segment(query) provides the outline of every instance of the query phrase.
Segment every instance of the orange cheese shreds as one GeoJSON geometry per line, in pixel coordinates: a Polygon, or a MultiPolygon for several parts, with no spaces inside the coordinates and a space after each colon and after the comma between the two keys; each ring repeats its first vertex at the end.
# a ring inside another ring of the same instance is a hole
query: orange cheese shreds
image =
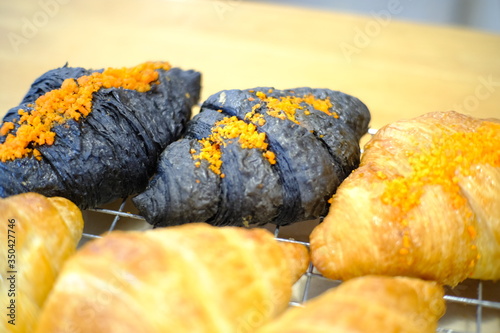
{"type": "Polygon", "coordinates": [[[83,117],[88,116],[92,109],[92,94],[102,88],[122,88],[145,92],[151,89],[151,84],[158,80],[158,69],[170,70],[171,66],[166,62],[147,62],[131,68],[109,68],[100,73],[96,72],[76,79],[65,79],[60,88],[48,92],[37,99],[34,104],[30,105],[31,113],[21,109],[17,112],[20,116],[18,122],[19,126],[15,134],[9,133],[16,125],[6,121],[0,128],[0,135],[7,136],[4,143],[0,144],[0,160],[4,162],[27,156],[31,154],[37,158],[41,158],[40,152],[33,147],[44,145],[52,145],[56,134],[51,130],[56,124],[60,124],[72,119],[77,121],[83,117]]]}
{"type": "Polygon", "coordinates": [[[324,99],[320,99],[316,98],[312,95],[307,95],[302,98],[304,102],[305,102],[312,105],[314,109],[318,110],[327,114],[328,115],[333,117],[337,119],[340,116],[335,112],[331,112],[330,110],[333,106],[329,98],[324,99]]]}
{"type": "Polygon", "coordinates": [[[276,164],[276,156],[274,152],[268,150],[264,152],[263,155],[269,162],[271,164],[276,164]]]}
{"type": "MultiPolygon", "coordinates": [[[[241,147],[250,149],[254,148],[262,150],[262,155],[271,164],[276,164],[276,157],[275,153],[267,149],[266,134],[262,132],[257,131],[257,126],[264,126],[266,122],[264,115],[257,111],[264,106],[268,109],[267,114],[283,120],[288,119],[295,123],[299,124],[295,117],[296,109],[303,109],[302,103],[308,103],[315,109],[323,112],[338,119],[338,114],[329,111],[332,105],[329,99],[317,99],[311,94],[303,97],[291,96],[276,98],[267,96],[265,92],[249,90],[263,103],[257,103],[253,105],[251,110],[244,115],[244,120],[240,120],[235,117],[227,117],[215,124],[212,128],[212,133],[209,137],[198,141],[203,145],[199,153],[191,151],[192,156],[195,161],[195,166],[199,167],[201,164],[200,160],[208,160],[210,170],[211,170],[222,177],[221,169],[222,164],[220,147],[225,145],[232,140],[237,140],[241,147]]],[[[255,97],[249,97],[248,101],[255,101],[255,97]]],[[[273,93],[273,89],[268,89],[267,94],[273,93]]],[[[306,110],[305,114],[311,114],[306,110]]]]}
{"type": "Polygon", "coordinates": [[[259,113],[255,112],[261,107],[261,104],[255,104],[252,108],[252,110],[245,115],[245,119],[247,119],[253,123],[259,126],[263,126],[265,124],[265,120],[263,115],[259,113]]]}
{"type": "MultiPolygon", "coordinates": [[[[453,209],[461,209],[467,202],[461,191],[459,182],[462,177],[471,176],[473,165],[489,165],[500,168],[500,124],[484,122],[474,130],[453,132],[442,135],[434,135],[431,139],[430,144],[416,145],[416,150],[405,152],[412,172],[405,176],[390,177],[381,171],[377,172],[376,177],[385,183],[385,189],[381,197],[382,203],[397,208],[399,212],[393,216],[404,229],[408,229],[410,222],[406,217],[410,210],[419,205],[425,186],[439,186],[451,199],[453,209]]],[[[464,214],[464,227],[471,243],[471,251],[478,251],[475,243],[477,236],[477,231],[473,223],[473,212],[464,214]]],[[[411,252],[411,240],[405,230],[399,253],[403,256],[411,252]]],[[[477,260],[472,260],[470,264],[471,269],[476,264],[477,260]]]]}
{"type": "Polygon", "coordinates": [[[268,145],[266,141],[266,133],[258,132],[256,125],[252,123],[248,123],[242,120],[237,119],[237,117],[233,116],[231,117],[226,117],[214,124],[211,135],[207,138],[199,140],[202,146],[201,150],[198,154],[192,153],[195,160],[207,160],[209,163],[209,168],[218,175],[222,175],[220,169],[222,165],[220,146],[226,146],[228,142],[238,142],[243,149],[250,149],[254,148],[262,150],[264,155],[268,160],[272,164],[276,163],[274,153],[267,151],[268,145]]]}
{"type": "Polygon", "coordinates": [[[490,123],[481,125],[475,131],[467,132],[456,132],[446,136],[435,136],[430,146],[425,148],[418,152],[409,155],[409,162],[413,172],[407,177],[392,178],[386,181],[386,188],[381,198],[384,204],[392,205],[401,209],[403,213],[407,212],[418,204],[425,185],[440,185],[443,190],[451,195],[454,208],[458,208],[467,201],[461,194],[458,182],[460,177],[470,175],[472,165],[485,164],[500,167],[500,125],[490,123]]]}
{"type": "Polygon", "coordinates": [[[4,122],[1,128],[0,129],[0,136],[5,136],[10,131],[15,128],[15,124],[12,122],[4,122]]]}
{"type": "MultiPolygon", "coordinates": [[[[221,175],[221,168],[222,164],[221,155],[220,144],[213,142],[209,139],[203,139],[198,141],[202,144],[199,154],[192,154],[193,159],[198,160],[204,160],[208,161],[209,165],[209,169],[218,175],[221,175]]],[[[202,162],[198,161],[194,163],[196,167],[200,167],[202,162]]]]}
{"type": "MultiPolygon", "coordinates": [[[[305,109],[300,103],[305,103],[310,104],[313,108],[336,118],[338,118],[338,114],[329,110],[333,106],[329,98],[323,99],[319,99],[310,94],[303,97],[293,96],[288,96],[277,98],[268,96],[259,90],[256,94],[258,98],[265,102],[268,108],[268,115],[281,119],[287,119],[295,123],[299,124],[295,117],[297,109],[305,109]]],[[[310,112],[307,109],[304,113],[309,116],[310,112]]]]}

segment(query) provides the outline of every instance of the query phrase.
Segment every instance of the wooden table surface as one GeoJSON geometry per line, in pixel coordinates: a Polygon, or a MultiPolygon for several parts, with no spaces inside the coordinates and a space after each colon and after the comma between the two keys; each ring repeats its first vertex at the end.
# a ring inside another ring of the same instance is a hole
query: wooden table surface
{"type": "Polygon", "coordinates": [[[203,73],[203,98],[223,89],[271,86],[282,89],[303,86],[328,88],[345,92],[360,98],[372,111],[372,127],[376,128],[395,120],[419,115],[431,111],[452,109],[480,117],[500,117],[500,35],[449,27],[440,27],[397,21],[393,15],[406,9],[402,1],[399,6],[376,9],[368,16],[356,16],[344,13],[310,10],[237,0],[198,1],[136,0],[30,0],[30,1],[0,1],[0,67],[0,117],[10,108],[17,105],[33,80],[45,71],[65,64],[93,68],[131,66],[147,60],[166,60],[179,67],[196,69],[203,73]]]}
{"type": "MultiPolygon", "coordinates": [[[[362,17],[344,13],[309,10],[236,0],[197,1],[193,0],[34,0],[12,1],[2,0],[0,4],[0,117],[10,108],[18,104],[34,79],[46,71],[66,64],[91,68],[131,66],[149,60],[166,60],[179,67],[196,69],[203,73],[203,87],[202,100],[222,89],[270,86],[283,89],[304,86],[328,88],[345,92],[360,98],[371,109],[373,129],[399,119],[417,116],[427,112],[452,109],[480,117],[500,117],[500,36],[453,27],[441,27],[396,21],[393,15],[406,9],[403,1],[399,6],[377,9],[370,15],[362,17]]],[[[471,318],[459,315],[460,331],[465,324],[474,326],[474,313],[471,318]]],[[[293,230],[295,238],[308,237],[304,230],[299,227],[293,230]]],[[[450,317],[445,323],[454,322],[456,317],[450,317]]],[[[490,323],[498,328],[496,319],[490,323]]],[[[465,287],[459,290],[475,290],[465,287]]]]}

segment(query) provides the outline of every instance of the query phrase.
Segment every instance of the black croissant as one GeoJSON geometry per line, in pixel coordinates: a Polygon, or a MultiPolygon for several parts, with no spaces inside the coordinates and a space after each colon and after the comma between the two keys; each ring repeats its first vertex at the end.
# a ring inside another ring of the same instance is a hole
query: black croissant
{"type": "Polygon", "coordinates": [[[168,146],[161,156],[156,174],[144,192],[133,198],[133,202],[149,223],[160,226],[202,221],[217,225],[260,225],[270,222],[280,225],[317,218],[325,214],[328,208],[328,201],[344,178],[359,165],[360,152],[359,139],[367,132],[370,114],[366,106],[356,98],[337,91],[322,89],[301,88],[281,91],[270,88],[256,88],[249,90],[233,90],[223,91],[211,96],[203,103],[200,113],[195,116],[188,125],[185,137],[168,146]]]}
{"type": "Polygon", "coordinates": [[[154,172],[159,155],[167,145],[181,136],[191,115],[191,108],[199,100],[200,86],[200,73],[173,68],[167,63],[155,63],[149,62],[130,68],[98,70],[63,67],[49,71],[35,81],[21,105],[10,110],[0,124],[0,198],[24,192],[36,192],[49,196],[61,196],[70,199],[81,208],[94,207],[118,198],[137,193],[145,189],[148,180],[154,172]]]}

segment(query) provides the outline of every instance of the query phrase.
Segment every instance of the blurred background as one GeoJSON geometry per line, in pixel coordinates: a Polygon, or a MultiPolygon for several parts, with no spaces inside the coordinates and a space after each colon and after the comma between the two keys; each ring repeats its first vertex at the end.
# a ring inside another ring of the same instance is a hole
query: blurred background
{"type": "Polygon", "coordinates": [[[454,25],[493,32],[500,33],[500,0],[441,0],[437,1],[429,0],[420,0],[416,1],[408,0],[395,0],[391,1],[383,0],[359,0],[355,1],[343,0],[260,0],[264,2],[295,5],[320,9],[343,11],[365,15],[369,15],[374,13],[381,9],[386,8],[390,2],[401,5],[402,11],[393,16],[398,19],[442,25],[454,25]]]}
{"type": "Polygon", "coordinates": [[[253,0],[32,0],[14,1],[0,0],[0,116],[19,103],[34,79],[46,71],[66,64],[90,68],[132,66],[147,60],[167,60],[176,66],[195,69],[203,73],[202,100],[221,89],[243,89],[259,86],[270,86],[282,89],[301,86],[326,87],[353,95],[361,99],[373,111],[372,127],[377,128],[402,117],[413,117],[429,111],[454,110],[480,117],[500,117],[500,0],[253,0]]]}

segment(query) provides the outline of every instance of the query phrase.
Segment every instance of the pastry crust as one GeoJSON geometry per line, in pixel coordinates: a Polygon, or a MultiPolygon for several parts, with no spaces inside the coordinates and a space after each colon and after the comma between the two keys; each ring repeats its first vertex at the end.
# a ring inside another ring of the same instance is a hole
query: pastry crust
{"type": "Polygon", "coordinates": [[[63,264],[74,252],[81,237],[83,226],[83,220],[81,212],[73,203],[66,199],[58,197],[48,198],[36,193],[26,193],[0,200],[0,235],[2,247],[0,251],[0,272],[2,276],[0,287],[0,301],[2,309],[6,309],[13,299],[15,303],[15,318],[11,317],[3,318],[0,322],[0,332],[33,332],[42,306],[52,287],[63,264]],[[15,287],[11,288],[11,281],[6,279],[14,275],[15,287]],[[13,318],[15,325],[7,323],[13,318]],[[12,261],[7,260],[10,253],[15,257],[9,257],[12,261]]]}
{"type": "Polygon", "coordinates": [[[445,313],[444,291],[442,287],[436,283],[413,278],[399,277],[367,276],[350,280],[305,303],[300,307],[292,308],[275,320],[255,332],[258,333],[301,333],[354,332],[358,333],[369,332],[432,333],[436,331],[438,319],[445,313]]]}
{"type": "Polygon", "coordinates": [[[115,231],[100,239],[87,243],[66,265],[44,309],[37,332],[66,332],[70,327],[73,333],[96,332],[233,332],[256,327],[263,324],[280,313],[287,307],[295,278],[306,270],[308,261],[301,257],[307,255],[307,251],[283,251],[284,247],[304,247],[298,244],[283,244],[275,240],[271,233],[263,229],[247,229],[232,227],[219,228],[200,223],[194,223],[181,226],[149,230],[144,232],[129,232],[115,231]],[[301,264],[291,267],[290,262],[296,262],[301,264]]]}
{"type": "Polygon", "coordinates": [[[146,62],[130,68],[109,68],[97,70],[66,66],[48,71],[35,80],[20,105],[10,109],[0,122],[0,198],[26,192],[36,192],[49,197],[58,196],[68,198],[81,209],[94,208],[144,190],[157,165],[157,159],[166,146],[181,136],[191,115],[192,107],[199,100],[201,73],[172,67],[166,62],[146,62]]]}
{"type": "Polygon", "coordinates": [[[209,223],[213,225],[260,226],[269,223],[285,225],[301,221],[313,220],[325,215],[328,210],[328,199],[335,191],[340,183],[359,163],[360,151],[359,140],[366,133],[371,116],[369,110],[359,99],[341,92],[327,89],[299,88],[280,90],[269,87],[257,87],[243,90],[224,90],[210,96],[203,102],[199,113],[192,118],[187,127],[185,136],[167,147],[160,157],[156,173],[151,179],[146,190],[131,199],[141,214],[151,224],[158,226],[178,225],[195,221],[209,223]]]}
{"type": "Polygon", "coordinates": [[[315,228],[310,238],[313,263],[323,275],[333,279],[347,279],[367,274],[402,275],[434,280],[453,286],[469,277],[488,280],[500,279],[500,178],[500,122],[492,120],[479,120],[454,112],[435,112],[411,120],[399,121],[380,130],[367,145],[359,168],[346,179],[333,198],[329,213],[322,224],[315,228]]]}

